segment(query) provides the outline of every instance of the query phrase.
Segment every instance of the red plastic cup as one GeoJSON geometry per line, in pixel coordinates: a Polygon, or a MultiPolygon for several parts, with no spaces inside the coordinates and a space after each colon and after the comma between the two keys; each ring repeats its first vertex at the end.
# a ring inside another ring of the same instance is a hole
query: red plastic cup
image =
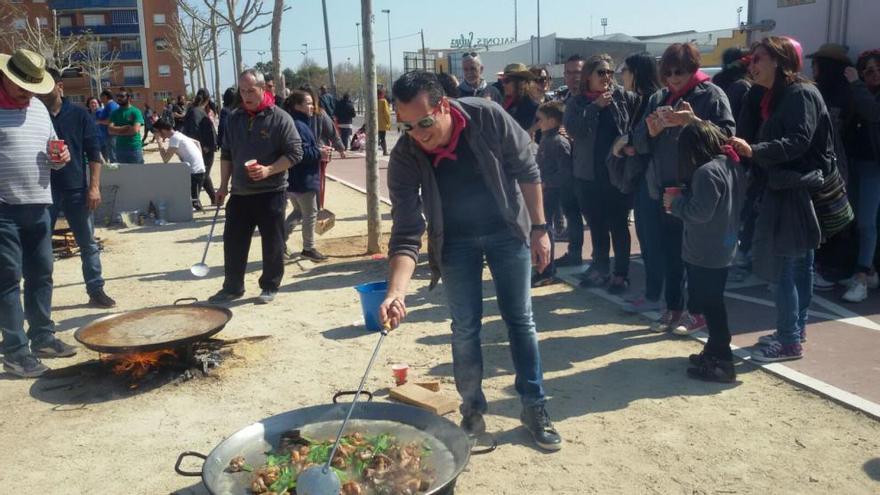
{"type": "MultiPolygon", "coordinates": [[[[682,195],[682,188],[680,187],[666,187],[664,191],[666,195],[670,195],[674,198],[678,197],[682,195]]],[[[671,207],[666,207],[666,212],[671,212],[671,207]]]]}
{"type": "Polygon", "coordinates": [[[64,140],[57,139],[55,140],[49,140],[49,152],[53,160],[58,160],[64,148],[65,144],[64,140]]]}
{"type": "Polygon", "coordinates": [[[245,167],[249,169],[257,165],[258,165],[258,161],[256,159],[252,159],[245,162],[245,167]]]}
{"type": "Polygon", "coordinates": [[[406,383],[409,366],[406,364],[394,364],[392,368],[393,375],[395,379],[396,385],[400,386],[406,383]]]}

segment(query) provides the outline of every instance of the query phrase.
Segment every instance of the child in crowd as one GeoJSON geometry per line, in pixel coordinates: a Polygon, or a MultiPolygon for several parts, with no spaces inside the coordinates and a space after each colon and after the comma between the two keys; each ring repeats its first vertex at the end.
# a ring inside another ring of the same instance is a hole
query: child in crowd
{"type": "Polygon", "coordinates": [[[163,161],[167,164],[175,155],[190,167],[191,181],[191,195],[194,211],[203,211],[199,196],[205,176],[205,167],[200,143],[193,139],[174,129],[171,121],[160,119],[153,124],[153,132],[159,139],[159,151],[163,161]]]}
{"type": "MultiPolygon", "coordinates": [[[[567,138],[559,133],[564,113],[564,104],[558,100],[541,104],[536,113],[536,122],[542,136],[536,158],[540,171],[542,180],[543,204],[548,226],[552,226],[554,219],[554,213],[559,212],[561,207],[561,187],[572,178],[572,168],[571,145],[567,138]]],[[[551,262],[544,272],[534,274],[532,278],[532,288],[551,284],[555,279],[556,268],[553,261],[554,255],[553,228],[548,228],[551,238],[551,262]]]]}
{"type": "Polygon", "coordinates": [[[681,219],[684,226],[682,257],[686,265],[689,294],[694,307],[705,316],[709,332],[709,338],[701,353],[690,356],[691,367],[686,371],[689,377],[708,381],[733,382],[736,378],[730,345],[731,339],[724,300],[724,290],[729,267],[735,258],[740,216],[745,197],[747,182],[745,171],[733,149],[726,144],[727,137],[710,121],[698,121],[683,127],[679,139],[679,177],[686,186],[683,195],[668,187],[663,197],[664,205],[669,213],[681,219]]]}

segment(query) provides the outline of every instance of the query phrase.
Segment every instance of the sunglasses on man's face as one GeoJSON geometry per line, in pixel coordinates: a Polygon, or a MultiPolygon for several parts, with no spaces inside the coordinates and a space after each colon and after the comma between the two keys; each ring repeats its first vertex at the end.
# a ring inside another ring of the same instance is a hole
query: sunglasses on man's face
{"type": "Polygon", "coordinates": [[[432,127],[436,124],[437,120],[438,119],[434,116],[440,111],[440,107],[437,107],[430,113],[424,117],[418,120],[414,124],[407,122],[399,122],[400,125],[405,132],[411,132],[417,128],[422,129],[428,129],[432,127]]]}
{"type": "Polygon", "coordinates": [[[668,78],[668,77],[677,76],[682,76],[687,74],[686,72],[680,69],[676,69],[674,70],[669,70],[665,71],[663,75],[668,78]]]}

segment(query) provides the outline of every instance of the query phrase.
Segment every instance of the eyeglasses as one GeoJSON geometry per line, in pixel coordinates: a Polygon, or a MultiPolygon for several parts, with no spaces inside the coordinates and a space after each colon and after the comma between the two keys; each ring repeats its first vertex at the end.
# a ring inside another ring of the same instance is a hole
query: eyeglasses
{"type": "Polygon", "coordinates": [[[597,76],[604,77],[613,76],[614,72],[613,70],[609,69],[599,69],[594,72],[597,76]]]}
{"type": "Polygon", "coordinates": [[[430,113],[424,117],[418,120],[413,124],[406,122],[399,122],[400,125],[405,132],[409,132],[413,131],[417,127],[421,129],[428,129],[432,127],[436,124],[437,120],[435,116],[440,110],[439,106],[430,113]]]}
{"type": "Polygon", "coordinates": [[[664,77],[681,76],[685,75],[688,73],[683,70],[679,69],[674,69],[676,70],[668,70],[663,72],[664,77]]]}

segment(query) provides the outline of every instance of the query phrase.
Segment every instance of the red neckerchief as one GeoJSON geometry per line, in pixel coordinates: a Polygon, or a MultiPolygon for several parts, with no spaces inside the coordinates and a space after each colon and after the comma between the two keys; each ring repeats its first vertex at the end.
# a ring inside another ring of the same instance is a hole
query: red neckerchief
{"type": "Polygon", "coordinates": [[[584,91],[582,94],[591,101],[591,102],[596,100],[597,99],[605,93],[605,91],[584,91]]]}
{"type": "Polygon", "coordinates": [[[760,109],[762,121],[766,121],[769,119],[771,112],[771,107],[773,99],[773,95],[774,91],[771,89],[765,91],[760,102],[760,109]]]}
{"type": "Polygon", "coordinates": [[[735,150],[731,145],[726,144],[721,147],[722,153],[735,162],[738,163],[741,161],[739,156],[735,150]]]}
{"type": "Polygon", "coordinates": [[[433,156],[432,165],[436,168],[440,161],[444,159],[454,160],[458,159],[455,153],[460,136],[467,124],[467,122],[463,114],[455,108],[450,105],[450,113],[453,125],[452,136],[449,142],[446,146],[440,147],[433,150],[425,150],[426,153],[433,156]]]}
{"type": "Polygon", "coordinates": [[[692,77],[688,83],[683,87],[681,91],[676,92],[671,88],[669,88],[669,95],[665,104],[670,105],[686,95],[698,85],[711,79],[711,77],[705,73],[698,70],[692,77]]]}
{"type": "Polygon", "coordinates": [[[0,84],[0,109],[4,109],[9,110],[15,109],[19,110],[27,108],[30,104],[30,100],[23,104],[19,103],[12,99],[0,84]]]}
{"type": "Polygon", "coordinates": [[[274,106],[275,99],[273,95],[269,92],[265,90],[263,98],[260,104],[256,110],[252,111],[245,107],[245,109],[250,116],[252,117],[270,107],[274,106]]]}
{"type": "Polygon", "coordinates": [[[509,109],[514,103],[514,97],[512,96],[505,96],[502,105],[505,110],[509,109]]]}

